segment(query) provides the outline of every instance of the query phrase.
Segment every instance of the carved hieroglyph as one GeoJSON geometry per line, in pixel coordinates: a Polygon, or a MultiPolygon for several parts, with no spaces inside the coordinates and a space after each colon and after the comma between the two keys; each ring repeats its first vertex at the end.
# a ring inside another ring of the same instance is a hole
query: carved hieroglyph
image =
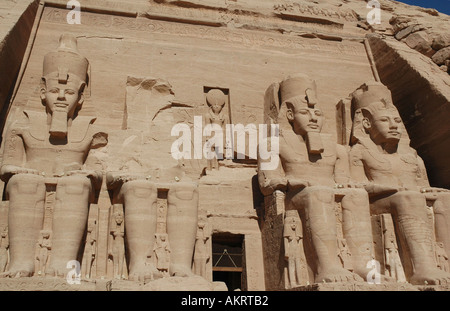
{"type": "MultiPolygon", "coordinates": [[[[24,110],[22,118],[11,124],[7,132],[2,165],[0,173],[3,181],[7,182],[6,192],[9,203],[8,223],[10,247],[10,259],[9,268],[2,276],[14,277],[19,276],[31,276],[35,271],[35,250],[44,221],[44,209],[46,197],[46,186],[53,185],[56,189],[56,193],[51,230],[51,254],[45,273],[49,275],[63,275],[67,272],[66,265],[69,260],[77,260],[87,222],[89,204],[92,199],[94,191],[101,185],[102,172],[97,170],[89,154],[91,149],[103,146],[107,143],[107,135],[97,130],[94,124],[95,118],[77,116],[77,112],[84,100],[83,93],[87,83],[88,60],[78,52],[76,39],[70,35],[62,35],[58,49],[45,55],[40,95],[46,113],[24,110]]],[[[41,250],[49,247],[42,245],[41,250]]]]}
{"type": "Polygon", "coordinates": [[[279,84],[273,84],[265,94],[273,94],[269,109],[271,119],[280,125],[279,162],[279,170],[261,170],[261,163],[265,162],[260,158],[258,176],[261,191],[266,196],[277,190],[286,191],[286,210],[298,210],[303,223],[305,235],[305,252],[308,264],[314,272],[314,281],[319,282],[333,282],[362,280],[367,274],[366,262],[371,259],[371,234],[361,234],[361,228],[370,228],[369,204],[366,192],[362,189],[354,188],[350,182],[347,152],[344,147],[335,143],[331,137],[321,133],[324,119],[323,113],[318,107],[318,95],[314,81],[303,75],[295,75],[284,80],[279,84]],[[343,268],[338,256],[338,242],[335,211],[334,207],[337,196],[342,197],[343,221],[343,233],[353,257],[354,274],[343,268]],[[281,102],[277,100],[279,94],[281,102]]]}
{"type": "Polygon", "coordinates": [[[423,162],[416,152],[402,141],[403,122],[393,103],[390,91],[380,83],[373,82],[362,85],[352,95],[353,127],[352,146],[350,157],[352,175],[355,181],[361,183],[369,194],[372,214],[385,213],[391,213],[396,227],[396,233],[412,264],[412,271],[407,276],[411,284],[445,284],[449,279],[449,274],[437,268],[434,250],[433,229],[429,224],[427,212],[427,200],[435,201],[435,212],[441,217],[440,221],[436,221],[436,239],[449,248],[448,233],[448,210],[450,206],[450,194],[448,190],[430,187],[423,162]]]}

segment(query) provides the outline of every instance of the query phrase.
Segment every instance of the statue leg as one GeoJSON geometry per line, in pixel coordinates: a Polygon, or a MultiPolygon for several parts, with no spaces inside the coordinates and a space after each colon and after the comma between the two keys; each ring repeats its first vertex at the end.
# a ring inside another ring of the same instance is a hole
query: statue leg
{"type": "Polygon", "coordinates": [[[91,182],[89,178],[82,176],[67,176],[59,179],[57,184],[52,226],[52,251],[49,266],[46,272],[47,275],[64,276],[70,271],[67,267],[67,263],[72,260],[78,260],[79,251],[83,243],[82,239],[86,230],[89,207],[89,200],[91,193],[91,182]]]}
{"type": "Polygon", "coordinates": [[[46,269],[46,265],[48,260],[48,250],[49,249],[45,248],[42,250],[43,252],[41,256],[39,261],[40,265],[40,271],[44,274],[46,269]]]}
{"type": "Polygon", "coordinates": [[[433,206],[434,207],[435,221],[436,240],[443,243],[447,255],[450,255],[450,193],[439,193],[435,202],[433,206]]]}
{"type": "Polygon", "coordinates": [[[433,250],[433,238],[431,229],[428,224],[428,218],[425,206],[426,202],[424,197],[420,192],[406,191],[402,191],[391,196],[391,201],[394,208],[393,213],[395,224],[403,242],[408,250],[413,267],[413,274],[410,278],[411,284],[436,284],[447,283],[450,279],[450,274],[438,269],[433,250]]]}
{"type": "Polygon", "coordinates": [[[307,280],[303,274],[303,271],[304,267],[303,262],[299,256],[295,259],[296,275],[297,283],[298,285],[302,285],[307,282],[307,280]]]}
{"type": "Polygon", "coordinates": [[[306,232],[311,242],[316,261],[316,270],[315,282],[341,282],[353,280],[361,280],[360,277],[343,268],[338,259],[336,223],[336,219],[334,207],[334,190],[330,188],[317,186],[305,188],[292,198],[293,205],[297,208],[304,208],[306,232]]]}
{"type": "Polygon", "coordinates": [[[35,268],[35,252],[40,230],[42,230],[44,214],[45,187],[44,178],[41,176],[29,174],[19,174],[13,176],[9,181],[6,189],[9,200],[9,210],[8,221],[10,248],[10,258],[9,271],[5,272],[4,276],[14,277],[19,276],[31,276],[35,268]]]}
{"type": "Polygon", "coordinates": [[[167,228],[168,237],[171,250],[170,259],[170,274],[177,276],[189,276],[193,275],[191,267],[195,242],[196,238],[198,215],[198,187],[195,183],[181,182],[173,185],[168,194],[168,205],[167,228]]]}
{"type": "Polygon", "coordinates": [[[373,242],[369,200],[367,192],[363,189],[345,189],[345,194],[342,200],[343,233],[348,245],[351,255],[354,272],[365,279],[370,270],[367,268],[367,264],[373,257],[373,242]]]}
{"type": "Polygon", "coordinates": [[[201,276],[205,276],[201,273],[203,273],[202,260],[201,258],[197,258],[195,259],[194,260],[194,274],[201,276]]]}
{"type": "Polygon", "coordinates": [[[8,254],[7,250],[3,248],[1,249],[0,250],[0,273],[3,273],[5,270],[7,264],[8,254]]]}
{"type": "MultiPolygon", "coordinates": [[[[126,182],[122,187],[120,195],[123,197],[124,207],[125,232],[127,248],[129,252],[129,279],[136,281],[143,281],[148,278],[149,280],[152,276],[157,276],[158,272],[152,263],[148,262],[147,257],[153,249],[155,241],[155,236],[157,221],[156,209],[157,191],[155,184],[145,180],[135,180],[126,182]]],[[[120,261],[117,257],[119,261],[118,271],[121,271],[120,261]]]]}
{"type": "Polygon", "coordinates": [[[121,248],[119,252],[118,251],[118,256],[117,260],[118,264],[118,270],[117,268],[118,273],[118,275],[117,273],[119,279],[122,279],[123,275],[123,268],[125,256],[125,253],[124,248],[121,248]]]}
{"type": "Polygon", "coordinates": [[[295,258],[289,257],[288,262],[288,271],[290,284],[291,288],[293,288],[297,287],[296,270],[296,265],[295,258]]]}
{"type": "Polygon", "coordinates": [[[119,265],[117,257],[117,251],[113,251],[112,254],[111,258],[113,262],[113,278],[118,279],[120,279],[119,268],[118,270],[119,265]]]}

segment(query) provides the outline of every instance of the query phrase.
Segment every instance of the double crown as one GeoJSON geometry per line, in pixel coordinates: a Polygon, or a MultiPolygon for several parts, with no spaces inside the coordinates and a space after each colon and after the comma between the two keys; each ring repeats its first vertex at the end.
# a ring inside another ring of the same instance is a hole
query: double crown
{"type": "Polygon", "coordinates": [[[87,59],[78,52],[77,45],[77,40],[74,36],[66,34],[62,34],[59,40],[59,46],[56,51],[47,53],[44,58],[43,67],[43,76],[46,80],[51,79],[57,79],[61,83],[66,84],[68,81],[77,80],[81,82],[86,82],[89,63],[87,59]]]}

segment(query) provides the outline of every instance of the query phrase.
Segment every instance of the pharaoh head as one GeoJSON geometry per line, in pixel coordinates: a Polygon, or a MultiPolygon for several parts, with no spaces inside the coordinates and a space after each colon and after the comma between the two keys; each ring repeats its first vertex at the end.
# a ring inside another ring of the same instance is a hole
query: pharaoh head
{"type": "Polygon", "coordinates": [[[41,232],[40,232],[43,239],[48,239],[50,236],[50,231],[46,230],[41,230],[41,232]]]}
{"type": "Polygon", "coordinates": [[[377,145],[382,145],[387,143],[394,144],[398,144],[402,135],[401,131],[403,126],[401,118],[395,106],[393,105],[391,93],[387,87],[380,83],[375,82],[364,84],[352,93],[352,113],[354,121],[353,135],[357,137],[357,135],[362,133],[369,136],[372,141],[377,145]]]}
{"type": "Polygon", "coordinates": [[[89,64],[87,59],[78,53],[76,38],[70,35],[62,35],[59,40],[59,45],[58,49],[45,55],[43,66],[43,73],[41,87],[41,99],[46,108],[48,114],[51,115],[51,121],[50,134],[53,136],[65,137],[67,134],[67,120],[73,118],[76,109],[80,107],[84,100],[83,93],[87,80],[87,73],[89,64]]]}
{"type": "Polygon", "coordinates": [[[124,219],[124,217],[122,213],[123,212],[117,212],[115,213],[115,217],[114,219],[117,225],[121,225],[124,219]]]}
{"type": "Polygon", "coordinates": [[[297,233],[300,229],[299,223],[300,221],[297,210],[287,210],[285,216],[285,230],[284,235],[287,236],[289,235],[289,232],[293,232],[297,233]]]}
{"type": "Polygon", "coordinates": [[[93,232],[94,229],[96,225],[96,220],[92,219],[90,219],[89,221],[88,219],[87,231],[89,232],[93,232]]]}
{"type": "Polygon", "coordinates": [[[211,107],[212,111],[216,114],[219,114],[222,110],[225,104],[226,100],[225,94],[219,89],[212,89],[206,94],[206,98],[208,106],[211,107]]]}
{"type": "Polygon", "coordinates": [[[280,89],[281,105],[286,105],[286,116],[295,133],[303,136],[311,132],[321,132],[324,118],[321,110],[316,107],[317,102],[316,93],[316,87],[315,82],[305,75],[298,74],[287,78],[281,82],[280,89]]]}
{"type": "Polygon", "coordinates": [[[285,119],[295,134],[302,136],[305,140],[310,154],[319,154],[324,151],[320,135],[324,122],[324,117],[322,111],[316,106],[317,102],[317,94],[315,81],[310,79],[307,75],[300,74],[288,77],[279,84],[279,94],[281,105],[278,118],[280,121],[281,128],[286,127],[283,123],[283,119],[285,119]]]}

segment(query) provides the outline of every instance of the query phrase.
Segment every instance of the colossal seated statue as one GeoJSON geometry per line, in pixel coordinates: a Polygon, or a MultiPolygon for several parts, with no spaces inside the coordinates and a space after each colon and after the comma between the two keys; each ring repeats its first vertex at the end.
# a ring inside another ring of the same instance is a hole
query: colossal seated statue
{"type": "MultiPolygon", "coordinates": [[[[155,238],[158,233],[167,233],[167,239],[171,249],[170,256],[170,265],[168,271],[171,276],[193,276],[192,268],[192,261],[197,229],[198,211],[198,184],[185,178],[181,166],[171,170],[169,169],[163,172],[161,178],[157,181],[151,180],[151,173],[139,175],[122,172],[108,172],[106,177],[108,186],[114,192],[117,203],[124,205],[125,236],[129,259],[129,280],[145,281],[164,276],[157,268],[154,261],[148,259],[157,242],[155,238]],[[167,209],[166,232],[157,232],[157,208],[158,188],[167,191],[167,209]]],[[[153,171],[153,176],[157,175],[153,171]]]]}
{"type": "Polygon", "coordinates": [[[98,170],[89,152],[92,148],[98,148],[107,144],[107,135],[94,126],[95,117],[83,117],[76,115],[84,100],[83,92],[86,86],[89,61],[78,52],[76,39],[70,35],[61,35],[58,49],[45,55],[40,95],[45,108],[45,113],[28,110],[23,111],[23,117],[15,121],[10,125],[5,138],[3,160],[0,171],[1,179],[6,182],[6,196],[9,201],[8,223],[10,247],[10,258],[9,269],[1,275],[5,277],[15,277],[32,276],[35,271],[35,250],[44,219],[44,204],[46,193],[46,184],[53,184],[56,188],[55,206],[53,210],[51,256],[45,274],[61,276],[67,273],[66,262],[77,259],[86,229],[89,207],[95,190],[101,186],[102,172],[98,170]]]}
{"type": "Polygon", "coordinates": [[[259,157],[258,179],[261,191],[266,196],[271,195],[276,189],[286,193],[285,202],[285,210],[297,210],[301,218],[305,238],[304,244],[307,261],[314,274],[314,282],[342,282],[360,280],[367,277],[366,263],[372,259],[372,240],[368,198],[365,189],[353,187],[350,178],[347,148],[338,144],[328,135],[321,133],[324,120],[323,112],[318,108],[317,94],[315,82],[304,75],[296,75],[286,79],[280,83],[274,97],[276,102],[279,95],[280,101],[272,109],[276,111],[276,118],[279,125],[279,168],[274,170],[261,169],[265,160],[259,157]],[[338,241],[336,225],[335,204],[337,195],[342,197],[343,223],[343,233],[352,255],[353,273],[343,267],[339,259],[338,241]]]}
{"type": "Polygon", "coordinates": [[[402,142],[402,132],[404,127],[400,116],[393,102],[389,89],[380,83],[373,82],[362,85],[352,95],[352,111],[353,123],[350,159],[350,165],[353,179],[364,186],[370,197],[371,214],[390,213],[393,218],[397,235],[411,262],[412,270],[407,277],[408,281],[413,284],[446,284],[449,280],[450,274],[437,268],[434,250],[433,228],[429,225],[427,213],[426,200],[433,200],[436,217],[436,238],[445,244],[445,249],[449,249],[447,213],[450,207],[450,191],[443,189],[430,187],[423,161],[409,145],[402,142]]]}

